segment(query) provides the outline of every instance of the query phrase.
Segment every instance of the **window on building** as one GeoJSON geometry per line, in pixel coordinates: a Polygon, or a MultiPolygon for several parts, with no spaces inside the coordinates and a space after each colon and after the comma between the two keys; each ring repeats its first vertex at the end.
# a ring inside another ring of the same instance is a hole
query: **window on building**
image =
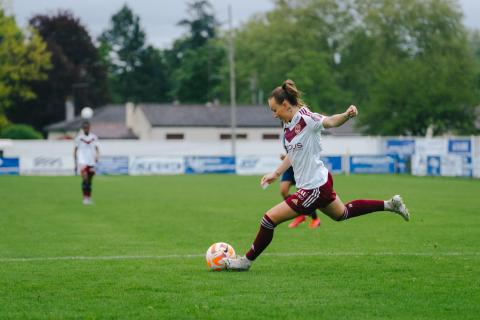
{"type": "Polygon", "coordinates": [[[278,140],[280,139],[280,135],[279,134],[275,134],[265,133],[267,134],[263,134],[262,137],[263,140],[278,140]]]}
{"type": "MultiPolygon", "coordinates": [[[[220,139],[223,140],[230,140],[232,136],[231,134],[220,134],[220,139]]],[[[247,134],[242,133],[238,133],[237,135],[236,133],[236,139],[247,139],[247,134]]]]}
{"type": "Polygon", "coordinates": [[[184,138],[184,134],[182,133],[167,133],[166,135],[166,139],[169,140],[183,140],[184,138]]]}

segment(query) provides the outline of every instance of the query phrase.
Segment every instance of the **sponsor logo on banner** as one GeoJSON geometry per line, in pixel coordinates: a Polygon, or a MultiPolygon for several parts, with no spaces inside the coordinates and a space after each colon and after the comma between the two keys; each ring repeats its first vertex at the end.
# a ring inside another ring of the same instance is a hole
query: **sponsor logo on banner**
{"type": "Polygon", "coordinates": [[[381,155],[377,156],[350,156],[350,173],[359,173],[382,174],[388,174],[395,173],[396,162],[394,157],[387,155],[381,155]]]}
{"type": "Polygon", "coordinates": [[[185,158],[185,172],[189,174],[215,173],[235,173],[235,158],[227,156],[191,156],[185,158]]]}
{"type": "Polygon", "coordinates": [[[20,171],[19,164],[19,159],[17,158],[0,158],[0,175],[18,175],[20,171]]]}
{"type": "Polygon", "coordinates": [[[457,153],[470,154],[471,152],[471,140],[469,139],[449,139],[448,144],[448,152],[451,153],[457,153]]]}
{"type": "Polygon", "coordinates": [[[96,171],[98,174],[111,175],[126,175],[129,173],[129,169],[128,156],[101,156],[98,163],[97,162],[96,171]]]}
{"type": "Polygon", "coordinates": [[[161,174],[159,175],[168,174],[182,174],[185,172],[185,168],[184,161],[183,157],[159,157],[141,156],[139,157],[132,157],[131,159],[129,171],[131,175],[148,175],[161,174]]]}
{"type": "Polygon", "coordinates": [[[407,155],[413,155],[415,152],[415,140],[391,139],[390,139],[386,141],[386,153],[390,154],[407,155]]]}
{"type": "Polygon", "coordinates": [[[441,157],[439,156],[427,156],[427,161],[426,159],[427,167],[427,174],[431,176],[440,176],[441,174],[441,157]]]}
{"type": "Polygon", "coordinates": [[[34,157],[22,157],[20,160],[20,168],[22,174],[41,175],[70,175],[74,174],[74,163],[73,156],[38,156],[34,157]]]}
{"type": "Polygon", "coordinates": [[[270,172],[274,170],[278,167],[281,162],[280,158],[277,156],[240,156],[236,158],[236,173],[242,175],[261,175],[270,172]]]}

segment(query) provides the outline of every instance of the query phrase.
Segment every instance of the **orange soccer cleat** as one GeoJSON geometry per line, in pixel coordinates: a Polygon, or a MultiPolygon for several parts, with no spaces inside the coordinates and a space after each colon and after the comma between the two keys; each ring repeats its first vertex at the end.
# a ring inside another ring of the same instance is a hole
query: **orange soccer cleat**
{"type": "Polygon", "coordinates": [[[293,228],[297,227],[297,226],[305,221],[305,217],[304,215],[300,215],[296,217],[288,226],[289,228],[293,228]]]}
{"type": "Polygon", "coordinates": [[[311,220],[310,225],[309,223],[309,228],[312,229],[317,228],[321,225],[321,221],[320,218],[317,217],[317,218],[311,220]]]}

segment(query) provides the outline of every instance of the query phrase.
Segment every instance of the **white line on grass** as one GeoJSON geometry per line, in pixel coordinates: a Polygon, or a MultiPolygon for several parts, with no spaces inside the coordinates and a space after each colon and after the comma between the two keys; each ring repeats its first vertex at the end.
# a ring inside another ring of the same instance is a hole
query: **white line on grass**
{"type": "MultiPolygon", "coordinates": [[[[0,258],[0,262],[23,262],[46,261],[77,260],[91,260],[95,261],[104,260],[152,260],[175,259],[187,259],[203,257],[203,254],[172,254],[170,255],[127,255],[105,256],[70,256],[44,257],[4,258],[0,258]]],[[[340,257],[345,256],[378,256],[382,257],[387,256],[416,256],[423,257],[446,256],[457,256],[461,257],[468,256],[480,256],[480,252],[374,252],[370,253],[348,252],[315,252],[311,253],[265,253],[264,256],[282,257],[311,256],[336,256],[340,257]]]]}

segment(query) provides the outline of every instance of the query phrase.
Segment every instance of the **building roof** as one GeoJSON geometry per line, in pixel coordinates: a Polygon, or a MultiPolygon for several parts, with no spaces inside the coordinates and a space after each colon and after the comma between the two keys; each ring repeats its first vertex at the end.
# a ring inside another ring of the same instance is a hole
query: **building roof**
{"type": "MultiPolygon", "coordinates": [[[[230,108],[226,106],[185,105],[149,104],[141,104],[137,106],[141,108],[153,127],[230,127],[230,108]]],[[[236,117],[237,127],[242,128],[280,128],[280,120],[274,118],[270,110],[265,106],[249,106],[241,105],[236,107],[236,117]]],[[[338,128],[333,128],[325,131],[326,134],[339,135],[341,136],[346,135],[350,136],[361,134],[355,130],[355,118],[338,128]]]]}
{"type": "MultiPolygon", "coordinates": [[[[131,130],[126,127],[125,114],[126,116],[125,106],[121,105],[108,105],[94,110],[94,116],[90,119],[91,127],[91,131],[97,135],[100,139],[136,139],[138,138],[131,130]]],[[[81,123],[85,120],[78,116],[70,121],[63,121],[49,125],[45,129],[50,132],[67,132],[76,131],[81,128],[81,123]]]]}
{"type": "MultiPolygon", "coordinates": [[[[217,106],[195,105],[140,104],[139,106],[144,112],[153,127],[230,127],[230,108],[227,106],[217,106]]],[[[280,127],[280,121],[272,117],[270,110],[264,106],[237,106],[236,111],[236,121],[238,127],[269,127],[276,128],[280,127]]]]}
{"type": "MultiPolygon", "coordinates": [[[[230,127],[230,108],[226,106],[184,105],[162,104],[140,104],[136,106],[145,114],[152,127],[214,127],[225,128],[230,127]]],[[[104,139],[133,139],[137,138],[133,132],[126,127],[126,108],[122,105],[108,105],[94,110],[94,116],[90,121],[92,125],[92,130],[98,137],[104,139]]],[[[281,128],[280,120],[274,118],[270,110],[265,106],[249,106],[241,105],[236,107],[236,117],[237,127],[242,128],[281,128]]],[[[47,126],[46,130],[50,132],[66,132],[77,131],[81,126],[83,119],[79,116],[70,121],[63,121],[47,126]]],[[[333,128],[325,131],[324,134],[329,134],[337,136],[356,136],[361,135],[359,131],[355,129],[355,118],[338,128],[333,128]]]]}

